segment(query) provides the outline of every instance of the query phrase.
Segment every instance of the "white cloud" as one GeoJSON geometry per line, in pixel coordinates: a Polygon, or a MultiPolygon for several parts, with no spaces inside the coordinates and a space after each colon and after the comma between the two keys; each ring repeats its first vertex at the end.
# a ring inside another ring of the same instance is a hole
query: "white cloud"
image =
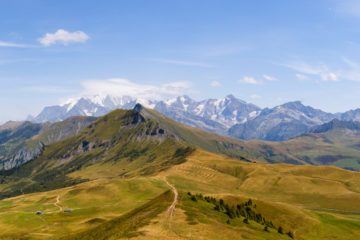
{"type": "Polygon", "coordinates": [[[221,86],[221,83],[217,81],[213,81],[209,84],[213,87],[217,87],[221,86]]]}
{"type": "Polygon", "coordinates": [[[336,74],[331,72],[329,73],[325,73],[321,74],[321,76],[322,80],[327,81],[338,81],[339,79],[339,74],[336,74]]]}
{"type": "Polygon", "coordinates": [[[21,44],[14,43],[8,42],[0,41],[0,47],[10,47],[19,48],[23,48],[32,47],[31,45],[21,44]]]}
{"type": "Polygon", "coordinates": [[[314,65],[310,65],[304,62],[293,62],[295,63],[283,64],[281,65],[284,66],[299,72],[312,75],[320,75],[321,73],[328,72],[328,69],[326,65],[322,64],[316,66],[314,65]]]}
{"type": "Polygon", "coordinates": [[[264,73],[263,78],[266,79],[268,81],[277,81],[278,79],[272,76],[266,75],[264,73]]]}
{"type": "Polygon", "coordinates": [[[316,64],[311,65],[304,62],[297,62],[293,63],[287,64],[282,64],[282,66],[284,66],[294,70],[300,73],[302,73],[296,75],[300,80],[304,80],[304,74],[318,76],[321,80],[326,81],[338,81],[339,79],[340,74],[329,70],[329,69],[325,64],[321,64],[315,65],[316,64]],[[299,78],[303,78],[303,79],[301,79],[299,78]]]}
{"type": "Polygon", "coordinates": [[[301,74],[296,74],[296,77],[301,81],[307,80],[308,78],[308,76],[301,74]]]}
{"type": "Polygon", "coordinates": [[[90,80],[81,82],[83,89],[81,96],[90,97],[96,95],[104,96],[109,95],[120,97],[121,96],[128,96],[136,98],[140,98],[150,100],[162,100],[181,95],[195,93],[192,87],[192,83],[188,82],[173,82],[167,83],[160,85],[138,84],[125,79],[108,79],[104,80],[90,80]]]}
{"type": "Polygon", "coordinates": [[[90,37],[85,33],[81,31],[69,32],[65,30],[61,29],[60,29],[53,33],[47,33],[42,37],[37,40],[44,46],[49,46],[58,43],[65,45],[67,45],[71,43],[83,43],[87,41],[90,37]]]}
{"type": "Polygon", "coordinates": [[[206,67],[207,68],[212,67],[211,65],[204,63],[195,62],[189,61],[176,60],[170,59],[150,59],[154,62],[158,62],[161,63],[177,65],[188,66],[202,67],[206,67]]]}
{"type": "Polygon", "coordinates": [[[254,79],[256,78],[246,76],[241,79],[237,81],[239,82],[237,83],[246,84],[261,84],[264,82],[254,79]]]}
{"type": "Polygon", "coordinates": [[[262,96],[255,94],[253,94],[249,97],[252,99],[260,99],[261,97],[262,96]]]}

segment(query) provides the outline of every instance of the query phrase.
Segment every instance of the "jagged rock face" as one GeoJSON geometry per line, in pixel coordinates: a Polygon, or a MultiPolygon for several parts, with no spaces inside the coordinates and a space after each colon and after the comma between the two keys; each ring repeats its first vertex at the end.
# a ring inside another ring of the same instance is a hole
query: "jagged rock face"
{"type": "Polygon", "coordinates": [[[0,155],[0,164],[3,169],[10,169],[21,165],[37,157],[42,151],[45,146],[78,134],[92,122],[97,118],[91,117],[72,117],[62,122],[52,123],[46,123],[36,124],[29,122],[14,123],[14,122],[4,124],[0,129],[0,155]]]}
{"type": "Polygon", "coordinates": [[[42,151],[45,145],[41,142],[40,142],[38,146],[34,149],[33,150],[21,149],[18,151],[16,153],[11,159],[3,161],[3,169],[9,169],[20,166],[21,165],[31,160],[39,155],[42,151]]]}

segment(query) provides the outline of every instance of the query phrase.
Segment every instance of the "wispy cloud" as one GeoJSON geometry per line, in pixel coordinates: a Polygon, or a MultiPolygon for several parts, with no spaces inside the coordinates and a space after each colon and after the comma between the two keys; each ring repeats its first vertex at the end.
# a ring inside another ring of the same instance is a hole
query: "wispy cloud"
{"type": "Polygon", "coordinates": [[[264,74],[263,77],[265,79],[268,81],[275,81],[279,80],[275,77],[264,74]]]}
{"type": "Polygon", "coordinates": [[[344,57],[341,60],[345,65],[339,63],[339,65],[342,68],[335,71],[331,71],[327,66],[323,64],[317,65],[315,64],[311,65],[303,62],[291,64],[281,64],[298,72],[294,75],[301,81],[310,79],[315,76],[319,78],[323,81],[336,81],[345,80],[356,81],[360,81],[360,64],[344,57]]]}
{"type": "Polygon", "coordinates": [[[308,76],[307,76],[303,74],[298,74],[294,75],[296,76],[298,80],[303,81],[308,79],[308,76]]]}
{"type": "Polygon", "coordinates": [[[90,37],[85,33],[81,31],[69,32],[65,30],[61,29],[60,29],[53,33],[47,33],[42,37],[37,40],[44,46],[48,46],[53,45],[59,43],[64,45],[68,45],[72,43],[83,43],[90,39],[90,37]]]}
{"type": "Polygon", "coordinates": [[[19,48],[23,48],[36,47],[34,46],[25,44],[21,44],[9,42],[0,41],[0,47],[6,47],[19,48]]]}
{"type": "Polygon", "coordinates": [[[302,75],[304,76],[303,74],[311,75],[319,77],[321,80],[326,81],[338,81],[340,76],[339,72],[330,71],[328,67],[324,64],[313,64],[311,65],[307,63],[303,62],[296,62],[292,63],[282,64],[281,65],[294,70],[298,72],[302,75]]]}
{"type": "Polygon", "coordinates": [[[217,81],[212,81],[210,84],[210,86],[214,87],[218,87],[221,86],[221,83],[217,81]]]}
{"type": "Polygon", "coordinates": [[[80,96],[92,96],[97,95],[104,96],[109,95],[117,97],[123,96],[127,96],[144,99],[151,100],[162,100],[181,95],[188,94],[192,94],[197,92],[193,88],[193,83],[184,81],[182,82],[172,82],[166,83],[159,85],[141,84],[130,81],[126,79],[106,79],[104,80],[88,80],[81,83],[83,89],[80,94],[80,96]]]}
{"type": "Polygon", "coordinates": [[[186,66],[203,67],[208,68],[212,67],[211,65],[204,63],[188,61],[178,60],[168,59],[164,59],[154,58],[156,59],[151,59],[151,61],[156,62],[167,64],[179,65],[186,66]]]}
{"type": "Polygon", "coordinates": [[[243,79],[238,80],[238,83],[243,84],[250,84],[254,85],[263,84],[263,81],[259,80],[254,79],[256,78],[246,76],[242,78],[243,79]]]}
{"type": "Polygon", "coordinates": [[[342,75],[344,79],[355,81],[360,81],[360,68],[359,64],[349,59],[345,58],[342,58],[343,62],[345,62],[348,67],[348,69],[347,70],[342,72],[342,75]]]}
{"type": "Polygon", "coordinates": [[[328,70],[327,66],[323,64],[317,65],[311,65],[307,63],[298,61],[300,62],[297,62],[281,64],[280,65],[284,66],[299,72],[312,75],[318,75],[324,72],[328,72],[328,70]]]}

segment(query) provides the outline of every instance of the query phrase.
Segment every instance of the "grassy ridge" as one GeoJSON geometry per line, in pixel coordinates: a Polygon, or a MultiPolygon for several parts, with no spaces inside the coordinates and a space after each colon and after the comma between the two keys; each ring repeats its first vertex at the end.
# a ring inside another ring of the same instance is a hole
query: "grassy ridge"
{"type": "Polygon", "coordinates": [[[169,168],[174,165],[183,163],[187,155],[193,150],[166,130],[162,129],[158,122],[146,119],[139,113],[135,111],[116,110],[92,123],[78,135],[47,146],[40,156],[18,168],[1,172],[0,198],[15,196],[23,193],[27,193],[52,190],[57,188],[66,187],[103,176],[112,177],[126,177],[152,175],[169,168]]]}

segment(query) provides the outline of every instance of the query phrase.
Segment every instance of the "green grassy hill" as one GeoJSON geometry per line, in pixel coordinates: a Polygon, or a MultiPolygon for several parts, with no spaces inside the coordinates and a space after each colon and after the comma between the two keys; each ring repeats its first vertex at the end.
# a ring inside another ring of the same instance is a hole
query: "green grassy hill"
{"type": "Polygon", "coordinates": [[[69,186],[101,176],[114,177],[125,177],[151,175],[168,168],[173,165],[182,163],[185,156],[191,153],[192,149],[170,132],[162,127],[161,123],[146,117],[134,110],[116,110],[93,122],[78,135],[55,143],[45,147],[43,152],[36,158],[16,168],[7,171],[3,170],[0,189],[0,197],[16,196],[22,193],[28,193],[49,190],[69,186]]]}

